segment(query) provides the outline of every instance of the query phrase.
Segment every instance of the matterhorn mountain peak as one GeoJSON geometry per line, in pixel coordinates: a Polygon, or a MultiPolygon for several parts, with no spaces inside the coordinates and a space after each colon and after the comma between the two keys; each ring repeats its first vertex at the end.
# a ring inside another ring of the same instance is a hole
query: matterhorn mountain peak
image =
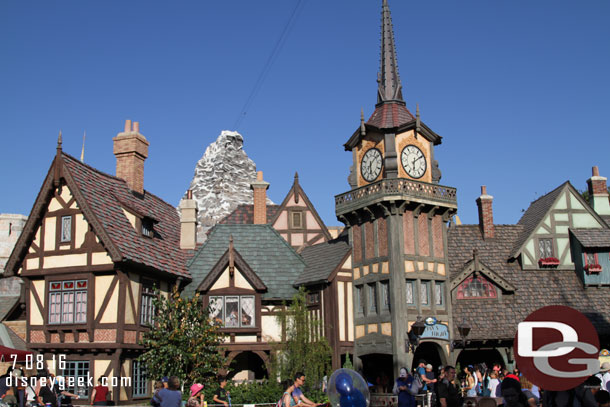
{"type": "MultiPolygon", "coordinates": [[[[240,133],[233,131],[223,130],[217,139],[207,147],[201,159],[197,162],[192,180],[189,188],[192,192],[193,199],[197,202],[198,210],[198,241],[205,241],[205,233],[213,226],[230,213],[240,204],[253,204],[253,195],[250,185],[256,178],[256,165],[247,155],[243,147],[244,139],[240,133]]],[[[271,200],[267,199],[267,204],[274,204],[271,200]]]]}

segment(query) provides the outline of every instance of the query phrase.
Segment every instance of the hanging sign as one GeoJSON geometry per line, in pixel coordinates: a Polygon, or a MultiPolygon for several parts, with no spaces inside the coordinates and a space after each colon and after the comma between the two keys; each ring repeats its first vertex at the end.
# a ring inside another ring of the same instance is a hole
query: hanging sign
{"type": "Polygon", "coordinates": [[[448,326],[440,323],[436,323],[432,325],[427,325],[423,333],[419,339],[433,339],[444,340],[449,341],[449,333],[448,326]]]}

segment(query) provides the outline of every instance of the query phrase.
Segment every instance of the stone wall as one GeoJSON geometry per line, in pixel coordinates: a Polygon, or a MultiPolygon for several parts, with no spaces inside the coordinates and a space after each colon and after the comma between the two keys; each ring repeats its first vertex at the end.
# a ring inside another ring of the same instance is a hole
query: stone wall
{"type": "Polygon", "coordinates": [[[4,272],[4,267],[14,247],[14,246],[24,227],[27,217],[19,214],[0,214],[0,273],[4,272]]]}

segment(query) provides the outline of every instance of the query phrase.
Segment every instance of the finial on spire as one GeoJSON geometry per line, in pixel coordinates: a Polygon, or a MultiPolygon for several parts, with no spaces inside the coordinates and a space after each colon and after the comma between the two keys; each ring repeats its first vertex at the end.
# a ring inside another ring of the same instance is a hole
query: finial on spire
{"type": "Polygon", "coordinates": [[[62,163],[62,133],[60,129],[58,137],[56,151],[56,157],[54,161],[54,173],[53,184],[55,188],[61,188],[61,178],[63,174],[62,163]]]}
{"type": "Polygon", "coordinates": [[[417,136],[421,130],[421,125],[420,114],[419,105],[417,102],[416,107],[416,120],[415,137],[417,137],[417,136]]]}
{"type": "Polygon", "coordinates": [[[233,238],[232,233],[229,238],[229,272],[231,277],[233,277],[234,273],[234,251],[233,238]]]}
{"type": "Polygon", "coordinates": [[[85,143],[86,135],[86,131],[84,131],[83,138],[81,154],[80,159],[81,163],[85,162],[84,161],[85,143]]]}
{"type": "Polygon", "coordinates": [[[366,128],[364,118],[363,108],[361,108],[361,120],[360,133],[362,136],[366,135],[366,128]]]}
{"type": "Polygon", "coordinates": [[[299,179],[299,176],[297,171],[295,171],[294,178],[294,183],[298,183],[299,179]]]}
{"type": "Polygon", "coordinates": [[[378,88],[378,103],[389,101],[403,101],[401,81],[398,72],[398,68],[392,22],[389,8],[387,0],[383,0],[382,5],[381,32],[381,46],[380,69],[378,76],[379,87],[378,88]]]}

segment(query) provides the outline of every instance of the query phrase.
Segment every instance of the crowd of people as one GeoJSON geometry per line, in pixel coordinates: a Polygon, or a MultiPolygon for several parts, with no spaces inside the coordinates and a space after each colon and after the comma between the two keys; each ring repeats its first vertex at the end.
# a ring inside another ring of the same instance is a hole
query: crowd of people
{"type": "Polygon", "coordinates": [[[499,404],[510,407],[610,407],[610,363],[605,362],[601,365],[599,373],[588,378],[584,383],[569,391],[545,391],[534,385],[517,369],[510,372],[496,363],[490,370],[485,364],[465,366],[460,373],[452,366],[439,367],[438,376],[431,365],[421,359],[411,375],[406,368],[400,369],[399,377],[394,384],[393,393],[398,396],[398,407],[415,407],[417,395],[423,395],[424,404],[434,407],[460,407],[469,404],[469,397],[477,399],[470,399],[470,404],[482,407],[494,407],[499,404]],[[501,399],[500,403],[491,398],[501,399]]]}

